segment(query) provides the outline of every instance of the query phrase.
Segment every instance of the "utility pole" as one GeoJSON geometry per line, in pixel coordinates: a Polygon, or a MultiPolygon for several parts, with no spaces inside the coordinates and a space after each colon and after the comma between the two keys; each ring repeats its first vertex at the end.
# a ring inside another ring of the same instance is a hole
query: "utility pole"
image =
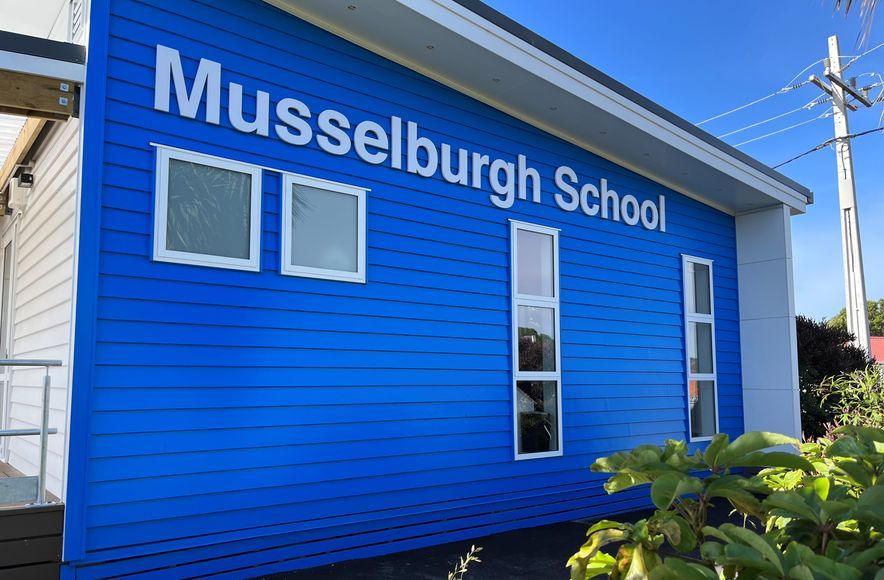
{"type": "Polygon", "coordinates": [[[866,300],[865,285],[853,164],[847,112],[857,110],[856,101],[869,108],[873,105],[864,94],[857,89],[855,78],[845,81],[842,77],[839,43],[836,35],[828,38],[829,55],[824,74],[832,85],[813,75],[809,80],[832,98],[835,133],[835,147],[837,163],[846,305],[847,330],[855,336],[854,344],[870,353],[870,334],[866,300]],[[846,101],[848,95],[856,100],[851,102],[846,101]]]}

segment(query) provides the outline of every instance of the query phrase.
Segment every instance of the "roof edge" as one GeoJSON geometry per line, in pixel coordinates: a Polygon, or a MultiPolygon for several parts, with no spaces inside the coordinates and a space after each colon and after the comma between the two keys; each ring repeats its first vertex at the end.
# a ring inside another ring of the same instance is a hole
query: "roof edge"
{"type": "Polygon", "coordinates": [[[72,43],[52,40],[0,30],[0,51],[10,52],[76,64],[84,64],[86,59],[86,50],[84,46],[72,43]]]}
{"type": "Polygon", "coordinates": [[[726,143],[687,120],[679,116],[601,71],[554,43],[541,36],[480,0],[452,0],[452,1],[559,61],[684,131],[757,170],[806,197],[808,205],[813,203],[813,191],[747,154],[726,143]]]}

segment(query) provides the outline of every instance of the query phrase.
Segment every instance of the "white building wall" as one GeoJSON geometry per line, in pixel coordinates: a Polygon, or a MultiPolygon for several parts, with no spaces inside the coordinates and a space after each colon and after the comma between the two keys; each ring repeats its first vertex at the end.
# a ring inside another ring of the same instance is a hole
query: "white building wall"
{"type": "MultiPolygon", "coordinates": [[[[61,359],[65,365],[51,370],[52,388],[50,406],[50,427],[57,427],[60,433],[49,436],[49,450],[47,486],[50,492],[61,498],[63,484],[67,415],[74,263],[75,208],[77,184],[77,156],[79,136],[79,120],[72,119],[63,123],[56,123],[38,153],[34,167],[35,183],[29,195],[27,207],[18,218],[15,257],[14,299],[12,321],[11,358],[61,359]]],[[[9,428],[36,427],[40,424],[43,369],[17,369],[12,371],[9,401],[9,428]]],[[[17,437],[10,440],[8,462],[27,475],[36,474],[39,466],[39,437],[17,437]]]]}
{"type": "Polygon", "coordinates": [[[789,207],[779,205],[736,217],[741,349],[745,430],[777,432],[800,438],[801,432],[793,278],[790,215],[789,207]]]}

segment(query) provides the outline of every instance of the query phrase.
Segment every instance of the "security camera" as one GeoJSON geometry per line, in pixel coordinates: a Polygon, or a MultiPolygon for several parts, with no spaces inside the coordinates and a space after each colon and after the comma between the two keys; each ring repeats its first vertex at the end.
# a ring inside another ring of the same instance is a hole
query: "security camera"
{"type": "Polygon", "coordinates": [[[34,179],[34,175],[31,173],[20,173],[17,178],[17,185],[22,188],[29,188],[33,187],[34,179]]]}

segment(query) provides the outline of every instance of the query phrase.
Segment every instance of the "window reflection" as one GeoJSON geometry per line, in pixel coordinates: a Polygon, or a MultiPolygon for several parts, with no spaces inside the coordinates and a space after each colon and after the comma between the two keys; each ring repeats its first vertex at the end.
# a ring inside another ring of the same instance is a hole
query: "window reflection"
{"type": "Polygon", "coordinates": [[[715,434],[715,406],[716,408],[714,381],[704,381],[690,380],[689,385],[689,399],[692,437],[706,437],[715,434]]]}
{"type": "Polygon", "coordinates": [[[518,306],[519,346],[519,371],[554,372],[556,368],[556,350],[554,317],[556,312],[551,308],[547,308],[527,306],[518,306]]]}
{"type": "Polygon", "coordinates": [[[538,453],[558,450],[558,414],[557,381],[517,381],[517,403],[519,426],[519,453],[538,453]]]}

